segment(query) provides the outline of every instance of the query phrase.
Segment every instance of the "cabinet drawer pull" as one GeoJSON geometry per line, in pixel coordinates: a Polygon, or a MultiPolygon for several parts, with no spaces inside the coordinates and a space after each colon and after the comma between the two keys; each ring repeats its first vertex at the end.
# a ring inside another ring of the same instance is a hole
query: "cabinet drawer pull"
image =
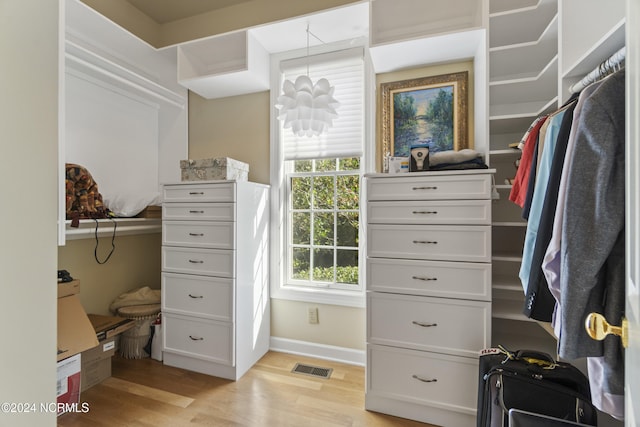
{"type": "Polygon", "coordinates": [[[412,378],[416,379],[422,382],[429,383],[437,382],[437,379],[435,378],[431,379],[427,379],[423,378],[418,375],[414,374],[413,376],[412,374],[412,378]]]}
{"type": "Polygon", "coordinates": [[[436,327],[437,325],[437,323],[428,323],[416,321],[412,321],[412,324],[422,327],[436,327]]]}
{"type": "Polygon", "coordinates": [[[201,341],[205,339],[202,337],[195,337],[191,335],[189,335],[189,338],[192,340],[197,341],[201,341]]]}
{"type": "Polygon", "coordinates": [[[204,297],[201,295],[196,295],[188,294],[189,297],[195,299],[201,299],[204,297]]]}
{"type": "Polygon", "coordinates": [[[201,264],[205,262],[202,260],[195,260],[189,259],[189,262],[195,264],[201,264]]]}
{"type": "Polygon", "coordinates": [[[190,236],[199,237],[201,237],[205,235],[202,233],[189,233],[190,236]]]}
{"type": "Polygon", "coordinates": [[[433,241],[417,240],[413,240],[413,243],[416,244],[435,244],[439,243],[437,241],[433,241]]]}
{"type": "Polygon", "coordinates": [[[412,190],[435,190],[439,188],[436,186],[422,186],[420,187],[413,187],[412,190]]]}
{"type": "Polygon", "coordinates": [[[204,195],[204,192],[189,192],[190,195],[204,195]]]}
{"type": "Polygon", "coordinates": [[[413,214],[436,214],[439,212],[435,211],[412,211],[413,214]]]}
{"type": "Polygon", "coordinates": [[[435,281],[438,279],[434,277],[426,277],[412,276],[412,279],[416,280],[427,281],[435,281]]]}
{"type": "Polygon", "coordinates": [[[189,213],[196,214],[204,214],[204,211],[202,210],[190,210],[189,213]]]}

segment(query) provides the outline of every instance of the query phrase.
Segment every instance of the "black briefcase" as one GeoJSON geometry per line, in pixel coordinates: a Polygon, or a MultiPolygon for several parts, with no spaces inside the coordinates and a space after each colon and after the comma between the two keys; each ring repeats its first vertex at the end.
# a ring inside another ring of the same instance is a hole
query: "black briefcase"
{"type": "Polygon", "coordinates": [[[522,350],[511,352],[503,348],[482,350],[479,360],[477,427],[509,426],[508,413],[511,408],[593,426],[597,426],[597,412],[591,401],[589,383],[585,375],[578,369],[569,363],[556,361],[546,353],[529,350],[522,350]]]}

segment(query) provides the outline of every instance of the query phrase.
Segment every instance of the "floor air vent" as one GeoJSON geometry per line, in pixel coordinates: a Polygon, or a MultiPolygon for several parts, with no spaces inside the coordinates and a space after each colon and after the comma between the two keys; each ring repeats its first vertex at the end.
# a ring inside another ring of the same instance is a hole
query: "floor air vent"
{"type": "Polygon", "coordinates": [[[327,368],[319,367],[297,363],[294,367],[291,372],[294,373],[302,374],[320,378],[329,379],[332,372],[332,368],[327,368]]]}

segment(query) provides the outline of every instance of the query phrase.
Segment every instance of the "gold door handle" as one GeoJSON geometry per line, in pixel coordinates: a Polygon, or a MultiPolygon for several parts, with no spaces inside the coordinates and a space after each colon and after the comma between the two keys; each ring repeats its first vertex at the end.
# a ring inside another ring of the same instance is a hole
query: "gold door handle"
{"type": "Polygon", "coordinates": [[[622,344],[625,349],[628,345],[628,322],[626,318],[622,318],[622,326],[614,326],[608,323],[608,322],[604,316],[598,313],[590,313],[585,320],[585,328],[588,334],[592,339],[599,340],[603,340],[607,335],[612,334],[621,337],[622,344]]]}

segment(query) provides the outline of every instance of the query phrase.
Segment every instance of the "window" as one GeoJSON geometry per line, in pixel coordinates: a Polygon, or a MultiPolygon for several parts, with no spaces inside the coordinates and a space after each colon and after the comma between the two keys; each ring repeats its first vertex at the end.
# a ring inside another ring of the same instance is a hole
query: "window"
{"type": "Polygon", "coordinates": [[[364,302],[363,283],[364,269],[361,233],[361,179],[365,169],[364,145],[365,123],[365,62],[363,48],[352,48],[333,52],[278,61],[276,65],[278,78],[273,81],[272,98],[278,98],[285,78],[295,82],[296,76],[307,73],[314,83],[321,78],[327,78],[335,89],[334,96],[340,104],[337,110],[338,116],[327,133],[314,137],[297,136],[274,117],[275,132],[272,150],[272,193],[277,201],[274,205],[273,217],[280,218],[272,231],[273,251],[281,256],[274,258],[274,269],[277,277],[272,277],[272,297],[362,306],[364,302]]]}
{"type": "Polygon", "coordinates": [[[329,158],[331,159],[297,160],[287,162],[288,192],[289,198],[287,220],[288,249],[287,254],[287,284],[313,286],[341,289],[359,289],[359,240],[360,158],[329,158]]]}

